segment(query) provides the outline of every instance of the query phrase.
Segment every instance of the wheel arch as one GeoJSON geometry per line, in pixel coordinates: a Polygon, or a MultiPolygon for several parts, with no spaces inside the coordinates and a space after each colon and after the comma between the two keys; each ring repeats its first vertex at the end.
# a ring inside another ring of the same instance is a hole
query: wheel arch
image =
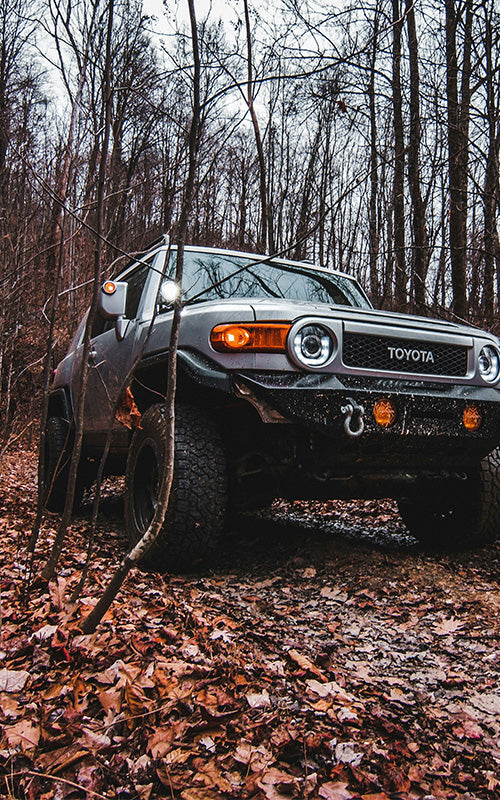
{"type": "MultiPolygon", "coordinates": [[[[179,401],[201,406],[209,410],[223,404],[229,397],[233,398],[232,378],[229,374],[214,369],[210,363],[199,356],[190,352],[178,350],[176,395],[179,401]]],[[[163,352],[144,358],[137,366],[132,381],[132,393],[139,409],[143,414],[152,405],[165,401],[168,351],[163,352]]]]}
{"type": "Polygon", "coordinates": [[[72,405],[68,389],[66,388],[61,388],[51,393],[49,397],[48,412],[48,417],[60,417],[69,423],[72,418],[72,405]]]}

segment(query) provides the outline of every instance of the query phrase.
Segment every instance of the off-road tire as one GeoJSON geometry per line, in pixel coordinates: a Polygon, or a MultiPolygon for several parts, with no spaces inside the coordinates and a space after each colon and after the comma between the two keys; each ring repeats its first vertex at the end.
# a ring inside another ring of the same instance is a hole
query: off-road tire
{"type": "MultiPolygon", "coordinates": [[[[179,403],[175,413],[175,445],[174,474],[170,500],[163,526],[156,541],[142,560],[142,566],[157,571],[181,572],[190,570],[202,564],[217,545],[223,529],[227,498],[225,453],[221,437],[213,421],[197,408],[179,403]]],[[[157,499],[157,492],[165,462],[165,444],[162,432],[165,424],[165,408],[155,404],[147,410],[141,419],[141,428],[135,431],[129,451],[126,473],[125,514],[126,527],[130,545],[134,546],[142,537],[152,519],[157,499]]]]}
{"type": "MultiPolygon", "coordinates": [[[[50,493],[46,500],[45,506],[49,511],[62,512],[65,505],[72,449],[72,437],[68,422],[60,417],[49,417],[46,424],[45,435],[44,473],[42,477],[42,484],[45,490],[52,486],[50,493]]],[[[73,507],[77,508],[81,502],[83,491],[83,483],[78,477],[76,486],[73,507]]]]}
{"type": "Polygon", "coordinates": [[[496,449],[483,459],[475,470],[470,471],[459,485],[453,497],[448,496],[440,497],[439,493],[430,498],[425,492],[418,493],[410,498],[398,501],[399,510],[404,523],[412,535],[425,545],[430,547],[452,549],[465,549],[482,546],[494,542],[500,532],[500,449],[496,449]]]}

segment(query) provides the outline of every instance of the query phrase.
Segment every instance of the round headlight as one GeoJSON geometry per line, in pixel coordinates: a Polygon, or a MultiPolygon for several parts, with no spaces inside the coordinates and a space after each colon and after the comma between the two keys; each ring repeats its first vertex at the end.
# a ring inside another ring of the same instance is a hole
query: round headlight
{"type": "Polygon", "coordinates": [[[298,330],[293,336],[291,344],[292,354],[298,363],[304,366],[316,368],[324,366],[332,357],[334,350],[334,344],[333,337],[327,329],[319,325],[313,325],[309,324],[298,330]]]}
{"type": "Polygon", "coordinates": [[[494,383],[498,378],[500,370],[500,356],[496,348],[490,345],[486,345],[481,350],[478,360],[478,368],[481,378],[488,383],[494,383]]]}

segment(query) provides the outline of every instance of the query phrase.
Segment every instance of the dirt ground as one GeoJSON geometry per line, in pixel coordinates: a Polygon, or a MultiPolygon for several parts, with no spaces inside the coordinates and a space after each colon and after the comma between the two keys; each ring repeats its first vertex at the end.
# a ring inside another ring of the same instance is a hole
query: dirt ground
{"type": "MultiPolygon", "coordinates": [[[[220,798],[321,798],[328,800],[407,798],[500,798],[500,706],[499,673],[500,545],[464,554],[427,553],[408,535],[392,502],[275,503],[267,513],[239,518],[231,528],[214,562],[193,576],[160,576],[135,570],[95,635],[81,636],[77,626],[98,597],[125,547],[119,487],[109,486],[103,503],[98,542],[87,587],[76,605],[68,600],[85,560],[90,508],[87,504],[72,526],[56,580],[35,582],[27,607],[23,603],[25,546],[33,520],[35,503],[34,454],[19,452],[5,458],[0,479],[0,528],[2,535],[0,679],[0,764],[5,798],[117,798],[205,800],[220,798]]],[[[48,514],[38,552],[42,566],[59,517],[48,514]]]]}

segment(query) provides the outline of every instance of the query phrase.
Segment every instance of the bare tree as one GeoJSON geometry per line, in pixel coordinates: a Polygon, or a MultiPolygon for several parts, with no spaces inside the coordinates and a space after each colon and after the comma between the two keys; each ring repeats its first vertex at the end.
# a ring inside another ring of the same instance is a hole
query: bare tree
{"type": "MultiPolygon", "coordinates": [[[[267,182],[266,173],[266,164],[261,134],[257,116],[255,109],[254,100],[255,87],[253,73],[252,36],[248,4],[248,0],[243,0],[245,20],[247,52],[247,89],[246,100],[252,123],[256,145],[259,170],[259,185],[261,209],[261,220],[260,233],[257,239],[257,248],[259,252],[266,252],[268,243],[268,228],[269,228],[267,182]]],[[[272,250],[272,243],[270,244],[272,250]]]]}
{"type": "Polygon", "coordinates": [[[402,90],[401,85],[401,37],[404,20],[401,7],[400,0],[392,0],[392,20],[393,40],[392,63],[392,91],[394,142],[393,199],[393,228],[395,271],[395,298],[396,306],[400,309],[404,308],[406,303],[406,277],[405,224],[404,193],[405,155],[402,90]]]}
{"type": "Polygon", "coordinates": [[[420,156],[419,147],[421,135],[420,106],[420,82],[414,4],[414,0],[406,0],[406,10],[410,67],[410,131],[408,155],[408,174],[412,205],[413,256],[412,260],[413,270],[413,289],[415,309],[419,313],[424,313],[426,306],[426,280],[428,261],[428,241],[425,216],[425,208],[422,196],[420,170],[420,156]]]}
{"type": "Polygon", "coordinates": [[[446,66],[448,121],[448,158],[450,209],[449,234],[453,292],[453,307],[456,314],[461,317],[466,316],[467,306],[466,291],[467,275],[467,173],[469,145],[468,140],[470,105],[471,55],[473,8],[472,0],[465,0],[464,6],[465,14],[462,57],[461,90],[459,99],[458,83],[459,77],[457,43],[457,35],[460,17],[457,11],[456,0],[445,0],[446,18],[446,66]]]}
{"type": "MultiPolygon", "coordinates": [[[[167,364],[167,385],[163,436],[165,440],[165,464],[158,491],[158,500],[152,521],[142,538],[121,562],[99,601],[82,624],[82,631],[87,634],[93,631],[113,601],[129,572],[140,560],[157,539],[164,522],[169,501],[174,471],[175,417],[175,407],[177,364],[177,348],[182,306],[181,294],[174,304],[174,312],[171,331],[167,364]]],[[[198,39],[194,0],[188,0],[191,26],[193,58],[194,65],[193,76],[193,106],[189,137],[189,167],[178,230],[178,243],[175,280],[178,286],[182,286],[184,247],[193,198],[200,134],[200,64],[198,39]]]]}

